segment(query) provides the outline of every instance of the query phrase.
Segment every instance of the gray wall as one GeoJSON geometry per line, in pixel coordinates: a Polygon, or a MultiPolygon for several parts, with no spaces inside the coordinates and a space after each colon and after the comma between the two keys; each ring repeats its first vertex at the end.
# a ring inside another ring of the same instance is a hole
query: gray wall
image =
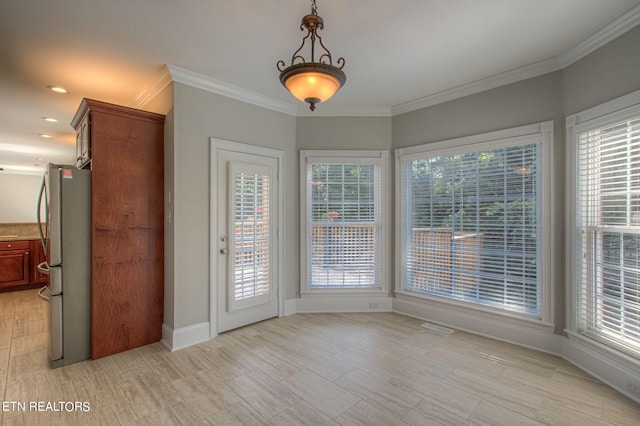
{"type": "Polygon", "coordinates": [[[363,149],[387,150],[391,148],[391,138],[392,134],[391,127],[392,121],[391,117],[299,117],[297,121],[296,137],[297,149],[301,150],[324,149],[338,150],[342,149],[365,150],[363,149]]]}
{"type": "Polygon", "coordinates": [[[297,293],[298,231],[296,227],[297,210],[295,184],[297,173],[295,142],[296,121],[294,117],[237,101],[202,90],[174,82],[173,133],[172,147],[166,149],[167,159],[173,180],[167,184],[173,195],[173,287],[172,292],[174,308],[174,329],[209,321],[210,251],[210,141],[211,137],[281,150],[285,152],[286,160],[285,169],[285,257],[287,265],[284,272],[284,283],[285,299],[295,298],[297,293]]]}
{"type": "Polygon", "coordinates": [[[563,73],[564,114],[571,115],[631,92],[640,89],[640,25],[620,37],[566,68],[563,73]]]}
{"type": "Polygon", "coordinates": [[[561,95],[562,91],[562,72],[555,72],[527,80],[415,111],[393,117],[393,148],[399,148],[483,133],[549,120],[556,120],[556,135],[561,134],[557,128],[562,125],[563,116],[561,95]]]}
{"type": "MultiPolygon", "coordinates": [[[[42,181],[42,175],[30,175],[8,174],[5,172],[0,172],[0,223],[36,223],[36,208],[38,196],[42,181]]],[[[41,217],[44,219],[44,212],[41,217]]]]}
{"type": "Polygon", "coordinates": [[[164,138],[164,213],[165,217],[164,238],[164,254],[165,258],[164,269],[164,325],[173,329],[175,324],[175,315],[174,292],[175,287],[174,260],[174,238],[173,215],[173,179],[174,175],[173,160],[174,120],[174,109],[173,111],[174,98],[173,93],[175,84],[171,83],[147,105],[145,105],[145,109],[152,112],[160,113],[165,115],[164,138]]]}

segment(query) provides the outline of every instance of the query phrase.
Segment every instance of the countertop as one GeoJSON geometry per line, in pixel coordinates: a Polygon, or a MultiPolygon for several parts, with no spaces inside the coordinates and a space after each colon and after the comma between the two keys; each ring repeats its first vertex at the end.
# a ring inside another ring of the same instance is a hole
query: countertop
{"type": "Polygon", "coordinates": [[[39,236],[27,235],[21,236],[7,235],[9,236],[1,235],[0,236],[0,242],[16,241],[35,240],[39,240],[40,238],[39,236]]]}
{"type": "Polygon", "coordinates": [[[40,240],[40,235],[38,231],[38,225],[35,223],[0,223],[0,242],[31,240],[40,240]]]}

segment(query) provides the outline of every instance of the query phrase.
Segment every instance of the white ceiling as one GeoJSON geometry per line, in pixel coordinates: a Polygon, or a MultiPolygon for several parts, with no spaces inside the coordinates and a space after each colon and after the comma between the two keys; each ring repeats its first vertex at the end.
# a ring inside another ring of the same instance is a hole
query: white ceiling
{"type": "Polygon", "coordinates": [[[639,23],[640,0],[317,0],[318,14],[324,18],[323,41],[335,58],[344,57],[347,83],[327,104],[320,104],[312,114],[279,84],[276,62],[280,59],[288,61],[301,42],[300,19],[310,11],[310,0],[54,0],[42,1],[3,1],[0,14],[0,166],[7,173],[37,173],[46,162],[73,163],[75,136],[69,124],[83,96],[142,109],[145,90],[167,76],[167,63],[175,80],[196,78],[228,92],[294,115],[393,115],[489,88],[563,68],[605,42],[639,23]],[[46,89],[48,85],[62,85],[72,92],[62,96],[46,89]],[[46,123],[41,117],[55,117],[59,123],[46,123]],[[38,134],[51,134],[48,140],[38,134]]]}

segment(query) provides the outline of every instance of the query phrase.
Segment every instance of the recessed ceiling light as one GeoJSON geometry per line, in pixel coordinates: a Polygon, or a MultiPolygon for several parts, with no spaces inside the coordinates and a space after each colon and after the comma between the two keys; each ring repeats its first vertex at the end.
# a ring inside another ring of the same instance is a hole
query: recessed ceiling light
{"type": "Polygon", "coordinates": [[[54,118],[50,117],[40,117],[44,120],[48,122],[54,123],[58,122],[58,120],[54,118]]]}
{"type": "Polygon", "coordinates": [[[45,138],[52,138],[52,136],[48,134],[39,134],[40,137],[45,138]]]}
{"type": "Polygon", "coordinates": [[[41,162],[43,161],[43,158],[35,158],[36,161],[41,162]]]}
{"type": "Polygon", "coordinates": [[[49,89],[57,93],[65,94],[70,93],[70,91],[60,86],[47,86],[49,89]]]}

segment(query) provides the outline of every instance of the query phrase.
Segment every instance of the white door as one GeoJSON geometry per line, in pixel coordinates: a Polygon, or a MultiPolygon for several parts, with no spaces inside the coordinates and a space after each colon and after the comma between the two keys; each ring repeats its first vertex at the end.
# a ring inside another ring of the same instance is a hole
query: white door
{"type": "Polygon", "coordinates": [[[277,316],[278,316],[278,251],[280,246],[277,242],[278,234],[278,168],[279,162],[277,158],[223,149],[217,150],[217,171],[217,264],[218,276],[217,281],[218,333],[277,316]]]}

